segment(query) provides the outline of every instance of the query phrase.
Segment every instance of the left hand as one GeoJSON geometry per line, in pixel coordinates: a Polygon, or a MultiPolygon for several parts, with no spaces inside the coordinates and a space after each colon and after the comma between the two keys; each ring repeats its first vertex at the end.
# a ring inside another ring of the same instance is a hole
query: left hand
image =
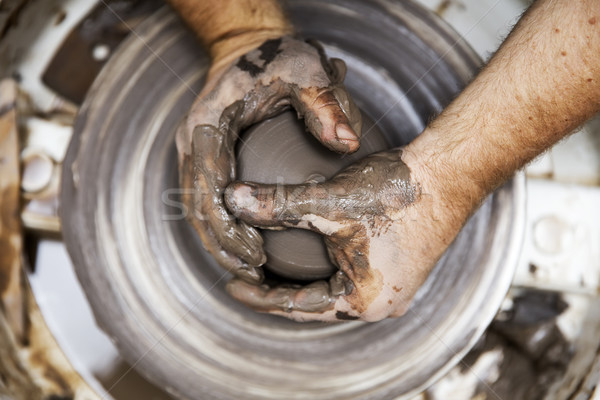
{"type": "Polygon", "coordinates": [[[274,115],[291,106],[303,117],[308,130],[325,146],[337,152],[352,152],[358,149],[361,125],[360,112],[351,100],[343,85],[346,70],[343,61],[327,59],[321,47],[289,36],[268,40],[257,48],[243,55],[227,67],[221,67],[222,62],[214,60],[206,85],[178,130],[176,138],[179,160],[180,183],[185,190],[183,201],[190,211],[187,218],[200,236],[205,247],[225,269],[247,282],[258,283],[262,282],[262,271],[260,267],[265,261],[262,238],[254,228],[235,219],[223,205],[223,191],[235,178],[235,146],[242,129],[274,115]]]}
{"type": "Polygon", "coordinates": [[[455,208],[451,219],[437,213],[439,202],[436,187],[427,182],[436,182],[417,168],[411,170],[404,160],[403,151],[393,150],[372,155],[343,170],[330,180],[319,184],[310,184],[279,186],[237,182],[228,188],[225,195],[226,204],[234,214],[247,223],[264,228],[285,227],[308,229],[324,235],[330,258],[340,269],[328,282],[319,280],[304,287],[296,285],[284,285],[277,287],[254,285],[238,280],[229,281],[227,289],[233,297],[257,310],[285,316],[297,320],[320,320],[324,321],[353,320],[375,321],[405,314],[414,296],[439,258],[458,232],[470,210],[465,208],[461,218],[455,218],[455,208]]]}

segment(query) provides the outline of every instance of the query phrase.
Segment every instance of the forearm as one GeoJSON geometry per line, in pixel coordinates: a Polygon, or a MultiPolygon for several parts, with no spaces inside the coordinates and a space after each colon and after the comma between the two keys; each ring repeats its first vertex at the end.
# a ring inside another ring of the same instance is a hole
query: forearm
{"type": "Polygon", "coordinates": [[[408,156],[417,169],[423,168],[439,182],[424,184],[426,190],[442,185],[438,195],[457,209],[457,218],[462,218],[461,212],[470,213],[488,193],[506,180],[518,169],[572,131],[600,110],[600,8],[597,0],[587,0],[572,2],[565,0],[543,0],[536,3],[525,15],[488,65],[451,105],[409,146],[408,156]]]}
{"type": "Polygon", "coordinates": [[[167,0],[187,24],[195,33],[209,52],[214,62],[220,62],[231,61],[247,51],[256,47],[266,40],[279,37],[292,32],[292,28],[277,0],[167,0]]]}

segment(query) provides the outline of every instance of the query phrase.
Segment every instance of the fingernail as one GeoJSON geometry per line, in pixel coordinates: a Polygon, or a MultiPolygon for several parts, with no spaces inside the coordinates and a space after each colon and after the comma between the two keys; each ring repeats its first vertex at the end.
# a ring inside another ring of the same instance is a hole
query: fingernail
{"type": "Polygon", "coordinates": [[[336,126],[336,134],[338,138],[339,139],[345,141],[352,141],[356,142],[358,140],[356,135],[348,126],[343,124],[340,124],[336,126]]]}
{"type": "Polygon", "coordinates": [[[336,126],[336,134],[339,142],[348,147],[344,150],[351,153],[358,149],[360,144],[359,143],[358,138],[354,132],[346,125],[341,124],[336,126]]]}

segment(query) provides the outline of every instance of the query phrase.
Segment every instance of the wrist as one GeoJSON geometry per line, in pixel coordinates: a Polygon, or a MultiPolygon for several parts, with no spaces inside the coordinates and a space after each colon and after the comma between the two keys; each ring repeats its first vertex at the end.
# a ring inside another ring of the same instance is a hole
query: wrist
{"type": "Polygon", "coordinates": [[[230,65],[234,61],[243,55],[258,47],[267,40],[276,39],[293,33],[293,28],[285,21],[281,21],[281,26],[268,27],[260,29],[253,29],[243,30],[219,39],[207,44],[207,47],[211,56],[211,66],[208,75],[208,80],[216,76],[230,65]]]}
{"type": "Polygon", "coordinates": [[[208,51],[212,59],[213,68],[218,68],[230,63],[240,56],[257,47],[265,41],[293,33],[293,28],[278,0],[201,0],[167,0],[196,35],[208,51]]]}
{"type": "Polygon", "coordinates": [[[462,227],[463,223],[480,204],[488,193],[481,181],[473,177],[469,170],[465,167],[464,158],[459,155],[460,150],[450,145],[443,134],[428,127],[420,136],[404,148],[402,158],[411,170],[411,180],[421,185],[422,201],[428,202],[435,219],[452,227],[462,227]]]}

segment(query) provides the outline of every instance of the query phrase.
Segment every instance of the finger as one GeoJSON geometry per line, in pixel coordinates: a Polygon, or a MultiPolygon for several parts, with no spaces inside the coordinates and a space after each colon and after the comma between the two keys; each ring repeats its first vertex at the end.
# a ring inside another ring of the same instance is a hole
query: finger
{"type": "Polygon", "coordinates": [[[207,125],[196,127],[193,134],[194,169],[193,173],[196,177],[196,182],[194,182],[196,209],[199,213],[197,217],[206,219],[220,245],[227,251],[239,257],[244,261],[252,266],[258,266],[266,263],[266,255],[263,249],[263,239],[256,229],[244,223],[239,223],[228,213],[223,200],[223,192],[235,173],[235,160],[233,156],[233,149],[224,142],[223,137],[218,129],[207,125]]]}
{"type": "MultiPolygon", "coordinates": [[[[253,267],[247,263],[242,261],[241,258],[225,250],[220,244],[214,232],[206,221],[197,217],[194,211],[188,211],[187,218],[198,234],[205,248],[215,259],[219,265],[240,279],[249,283],[260,284],[264,278],[262,268],[253,267]]],[[[190,191],[184,191],[182,197],[183,203],[187,205],[189,210],[194,203],[194,194],[190,191]]],[[[189,180],[192,175],[184,173],[181,180],[183,188],[187,187],[189,180]]],[[[187,156],[182,159],[182,169],[186,170],[190,163],[187,156]]]]}
{"type": "Polygon", "coordinates": [[[304,119],[308,130],[324,145],[334,151],[344,153],[353,152],[359,149],[362,124],[362,118],[360,112],[342,85],[332,85],[324,88],[310,87],[292,91],[292,105],[304,119]]]}
{"type": "Polygon", "coordinates": [[[226,189],[224,197],[226,205],[236,217],[252,225],[262,227],[293,227],[311,230],[326,235],[330,235],[343,228],[343,224],[329,218],[335,214],[334,210],[337,206],[336,198],[329,195],[329,189],[327,183],[317,184],[291,185],[264,185],[247,182],[235,182],[226,189]]]}
{"type": "Polygon", "coordinates": [[[290,313],[294,311],[317,313],[332,309],[334,308],[335,298],[331,295],[329,284],[324,281],[317,281],[303,287],[299,286],[282,286],[271,288],[265,285],[260,286],[247,283],[240,280],[234,279],[227,283],[226,288],[229,294],[237,300],[258,311],[265,312],[281,312],[290,313]]]}
{"type": "Polygon", "coordinates": [[[195,129],[192,136],[191,154],[180,155],[180,183],[185,190],[184,203],[188,208],[188,218],[200,236],[206,249],[213,255],[222,266],[238,276],[243,275],[251,280],[262,279],[262,275],[256,272],[249,272],[251,268],[264,264],[266,256],[262,247],[263,243],[262,238],[256,230],[244,223],[236,223],[234,218],[227,213],[222,197],[222,192],[230,180],[230,164],[234,161],[222,151],[218,152],[219,144],[214,142],[219,140],[218,133],[214,127],[204,126],[195,129]],[[239,259],[236,263],[235,258],[239,259]]]}
{"type": "Polygon", "coordinates": [[[310,45],[317,49],[320,57],[320,64],[327,76],[329,83],[328,87],[316,86],[292,89],[291,97],[292,105],[305,120],[308,130],[327,147],[335,151],[344,153],[356,151],[359,147],[359,143],[362,127],[362,119],[360,111],[351,98],[343,84],[347,69],[344,61],[336,58],[328,59],[323,48],[319,42],[308,40],[310,45]]]}
{"type": "Polygon", "coordinates": [[[252,266],[262,266],[266,261],[266,255],[263,248],[264,243],[261,235],[255,228],[242,221],[237,221],[228,214],[225,208],[224,202],[220,198],[217,200],[211,199],[210,209],[203,216],[206,220],[220,247],[240,258],[246,263],[252,266]]]}
{"type": "Polygon", "coordinates": [[[340,271],[333,276],[328,283],[324,281],[318,281],[302,287],[298,285],[284,285],[272,288],[266,285],[258,285],[250,284],[234,279],[227,284],[226,289],[231,296],[248,306],[260,312],[265,312],[299,321],[326,321],[324,322],[357,320],[362,317],[352,308],[346,300],[346,296],[354,289],[345,274],[340,271]]]}
{"type": "Polygon", "coordinates": [[[260,284],[264,279],[264,273],[261,267],[252,267],[246,263],[242,262],[240,258],[222,249],[212,233],[210,227],[206,224],[201,227],[196,226],[196,224],[193,224],[199,232],[202,242],[212,255],[220,266],[238,278],[246,282],[254,284],[260,284]]]}

